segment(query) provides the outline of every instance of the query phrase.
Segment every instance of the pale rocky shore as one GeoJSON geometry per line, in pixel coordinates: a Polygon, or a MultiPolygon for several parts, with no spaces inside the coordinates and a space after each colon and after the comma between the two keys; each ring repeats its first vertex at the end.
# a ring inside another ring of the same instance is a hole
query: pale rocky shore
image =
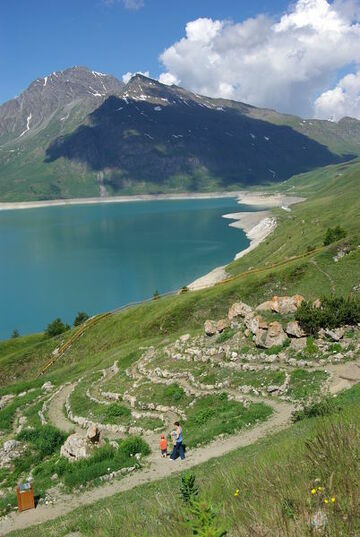
{"type": "MultiPolygon", "coordinates": [[[[236,254],[234,259],[239,259],[257,247],[270,234],[275,230],[277,224],[276,219],[271,213],[271,209],[279,207],[286,211],[291,211],[290,206],[305,200],[304,198],[279,194],[254,193],[244,191],[237,194],[237,201],[239,204],[262,208],[265,209],[251,212],[240,212],[223,215],[224,218],[235,220],[228,225],[233,227],[243,229],[247,237],[250,241],[250,245],[244,250],[236,254]]],[[[215,268],[207,274],[197,279],[187,287],[191,290],[197,290],[210,287],[226,279],[230,276],[226,271],[226,265],[215,268]]]]}
{"type": "Polygon", "coordinates": [[[146,195],[112,196],[114,197],[76,198],[35,201],[11,202],[0,202],[0,211],[9,210],[30,209],[46,207],[61,206],[83,205],[100,204],[119,203],[143,201],[170,200],[203,199],[224,198],[236,198],[243,194],[238,191],[231,191],[227,192],[195,193],[178,193],[168,194],[146,195]]]}

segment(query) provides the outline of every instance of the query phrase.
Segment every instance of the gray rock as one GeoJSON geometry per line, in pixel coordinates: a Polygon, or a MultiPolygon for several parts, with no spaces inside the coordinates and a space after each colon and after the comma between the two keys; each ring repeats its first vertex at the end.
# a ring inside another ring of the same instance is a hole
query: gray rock
{"type": "Polygon", "coordinates": [[[79,433],[74,433],[67,438],[60,451],[60,455],[66,458],[70,461],[73,461],[88,457],[89,455],[89,448],[86,437],[81,436],[79,433]]]}
{"type": "Polygon", "coordinates": [[[345,333],[345,329],[341,327],[342,328],[337,328],[330,330],[331,329],[326,329],[325,331],[325,335],[334,341],[338,342],[343,337],[345,333]]]}
{"type": "Polygon", "coordinates": [[[97,426],[96,424],[92,424],[87,430],[87,437],[90,441],[92,443],[98,443],[100,440],[100,431],[97,426]]]}
{"type": "Polygon", "coordinates": [[[305,332],[304,331],[301,327],[298,321],[290,321],[287,325],[285,330],[288,335],[293,337],[300,338],[305,336],[305,332]]]}
{"type": "Polygon", "coordinates": [[[252,308],[248,305],[244,303],[240,302],[236,302],[238,303],[233,303],[228,312],[228,318],[231,322],[234,318],[239,317],[244,317],[252,313],[252,308]]]}
{"type": "Polygon", "coordinates": [[[307,343],[307,339],[306,337],[302,337],[302,338],[291,339],[290,346],[289,348],[297,352],[303,351],[305,348],[307,343]]]}
{"type": "Polygon", "coordinates": [[[15,450],[20,444],[21,443],[15,440],[7,440],[3,445],[3,449],[5,453],[9,453],[15,450]]]}
{"type": "Polygon", "coordinates": [[[288,338],[283,329],[280,323],[276,321],[272,321],[274,322],[270,323],[266,334],[265,345],[266,348],[270,348],[274,346],[283,345],[288,338]]]}
{"type": "Polygon", "coordinates": [[[217,332],[217,327],[215,321],[211,320],[206,320],[204,324],[204,330],[206,335],[208,336],[212,336],[216,334],[217,332]]]}

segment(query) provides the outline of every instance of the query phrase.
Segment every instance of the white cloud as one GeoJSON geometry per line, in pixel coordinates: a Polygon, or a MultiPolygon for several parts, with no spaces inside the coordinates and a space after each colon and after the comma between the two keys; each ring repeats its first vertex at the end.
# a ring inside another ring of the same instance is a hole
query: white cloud
{"type": "Polygon", "coordinates": [[[138,10],[144,6],[144,0],[123,0],[124,5],[126,9],[138,10]]]}
{"type": "Polygon", "coordinates": [[[305,115],[313,115],[315,97],[328,89],[336,76],[338,70],[360,61],[360,19],[359,4],[354,0],[346,1],[340,0],[330,3],[326,0],[300,0],[276,21],[263,14],[239,23],[202,18],[190,22],[186,25],[184,37],[165,50],[160,57],[165,69],[158,80],[174,82],[199,93],[236,99],[252,104],[305,115]]]}
{"type": "Polygon", "coordinates": [[[315,115],[320,118],[338,120],[345,116],[355,117],[360,119],[360,70],[355,74],[349,74],[347,75],[339,81],[335,88],[325,91],[315,102],[315,115]]]}
{"type": "Polygon", "coordinates": [[[121,2],[124,6],[126,9],[133,10],[137,10],[143,7],[144,7],[144,0],[103,0],[103,3],[108,6],[112,6],[116,3],[121,2]]]}
{"type": "Polygon", "coordinates": [[[149,77],[150,76],[149,71],[141,72],[143,71],[137,71],[133,73],[131,72],[124,73],[122,76],[122,80],[126,85],[134,75],[139,74],[149,77]]]}

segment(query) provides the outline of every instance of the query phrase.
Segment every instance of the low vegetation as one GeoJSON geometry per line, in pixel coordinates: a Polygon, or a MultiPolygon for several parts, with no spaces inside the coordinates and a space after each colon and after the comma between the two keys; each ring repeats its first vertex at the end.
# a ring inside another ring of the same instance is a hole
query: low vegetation
{"type": "Polygon", "coordinates": [[[324,297],[321,301],[321,305],[315,305],[309,302],[303,302],[296,312],[296,318],[307,333],[316,335],[321,328],[335,328],[344,325],[355,325],[360,322],[360,298],[356,297],[351,298],[339,297],[324,297]]]}

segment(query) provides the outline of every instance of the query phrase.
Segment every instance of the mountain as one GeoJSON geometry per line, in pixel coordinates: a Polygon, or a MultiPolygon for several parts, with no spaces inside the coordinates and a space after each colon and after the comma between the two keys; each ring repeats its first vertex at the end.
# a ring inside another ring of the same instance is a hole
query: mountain
{"type": "Polygon", "coordinates": [[[360,122],[349,117],[337,123],[327,121],[307,120],[229,100],[208,98],[175,86],[167,86],[141,75],[135,75],[126,85],[115,78],[83,67],[74,67],[34,81],[20,96],[0,106],[0,200],[44,199],[178,191],[209,191],[219,189],[230,189],[285,180],[295,174],[352,158],[360,152],[360,122]]]}

